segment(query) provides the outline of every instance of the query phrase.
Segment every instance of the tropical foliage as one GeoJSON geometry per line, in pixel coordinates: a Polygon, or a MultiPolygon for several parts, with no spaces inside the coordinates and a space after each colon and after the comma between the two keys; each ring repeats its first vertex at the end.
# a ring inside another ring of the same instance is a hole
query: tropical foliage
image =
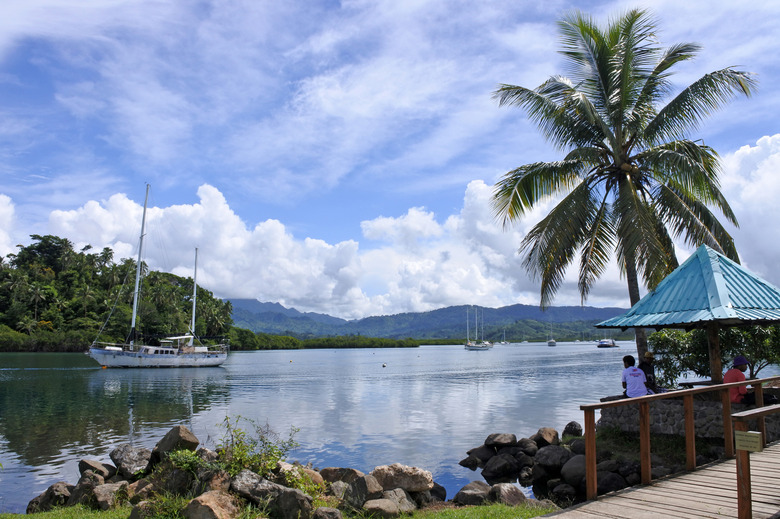
{"type": "MultiPolygon", "coordinates": [[[[649,342],[655,355],[655,364],[660,385],[674,387],[680,378],[685,378],[689,372],[701,377],[707,377],[711,375],[708,343],[706,330],[697,329],[690,332],[678,330],[663,330],[650,335],[649,342]]],[[[719,330],[722,366],[730,365],[735,356],[744,355],[749,361],[749,378],[755,378],[761,370],[767,366],[780,364],[780,326],[765,327],[761,326],[751,326],[740,328],[724,328],[719,330]]]]}
{"type": "MultiPolygon", "coordinates": [[[[89,246],[76,253],[68,240],[54,236],[32,235],[33,242],[0,262],[0,351],[83,351],[95,338],[108,342],[125,340],[129,332],[132,309],[133,281],[136,265],[134,260],[127,259],[115,264],[112,249],[106,248],[94,254],[89,246]]],[[[147,272],[143,279],[138,320],[140,332],[149,338],[184,333],[190,328],[192,305],[193,279],[160,272],[147,272]]],[[[195,332],[202,337],[226,335],[232,322],[230,303],[214,298],[212,293],[199,287],[198,291],[195,332]]]]}
{"type": "MultiPolygon", "coordinates": [[[[670,98],[673,85],[670,79],[674,66],[696,57],[700,46],[685,42],[663,49],[656,40],[657,25],[650,15],[643,10],[631,10],[601,28],[584,13],[575,12],[560,20],[561,51],[570,75],[551,77],[534,90],[504,83],[493,93],[500,105],[521,107],[549,141],[567,154],[560,160],[523,165],[507,173],[495,186],[493,201],[495,214],[506,225],[520,219],[541,203],[557,196],[563,199],[524,237],[519,250],[525,255],[524,266],[541,281],[541,306],[550,306],[572,263],[579,259],[578,286],[583,302],[614,256],[627,280],[631,304],[639,301],[639,278],[650,289],[678,265],[673,245],[675,238],[693,247],[704,243],[738,262],[734,241],[710,208],[717,210],[734,226],[738,222],[719,188],[719,162],[715,149],[689,138],[688,133],[697,128],[704,118],[739,94],[751,95],[756,82],[750,74],[730,67],[708,73],[670,98]]],[[[640,355],[647,349],[643,332],[636,333],[640,355]]]]}

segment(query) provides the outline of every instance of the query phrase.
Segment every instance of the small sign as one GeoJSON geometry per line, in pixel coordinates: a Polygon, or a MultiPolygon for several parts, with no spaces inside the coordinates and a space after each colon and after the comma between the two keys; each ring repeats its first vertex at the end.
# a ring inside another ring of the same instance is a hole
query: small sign
{"type": "Polygon", "coordinates": [[[762,433],[755,431],[735,431],[734,433],[736,448],[738,450],[744,450],[750,452],[759,452],[763,451],[762,433]]]}

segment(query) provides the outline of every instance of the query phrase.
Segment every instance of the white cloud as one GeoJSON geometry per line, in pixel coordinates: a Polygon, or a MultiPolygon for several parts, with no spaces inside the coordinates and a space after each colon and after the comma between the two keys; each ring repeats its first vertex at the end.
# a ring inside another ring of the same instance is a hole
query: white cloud
{"type": "Polygon", "coordinates": [[[9,197],[3,194],[0,194],[0,256],[4,256],[8,254],[16,251],[10,233],[14,226],[14,205],[9,197]]]}

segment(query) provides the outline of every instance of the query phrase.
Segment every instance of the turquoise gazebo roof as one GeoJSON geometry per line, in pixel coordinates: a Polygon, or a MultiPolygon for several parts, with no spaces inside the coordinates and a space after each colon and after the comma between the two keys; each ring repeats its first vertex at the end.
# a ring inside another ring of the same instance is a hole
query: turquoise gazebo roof
{"type": "Polygon", "coordinates": [[[659,283],[656,289],[647,294],[624,315],[615,317],[597,324],[596,328],[620,328],[625,329],[633,327],[666,328],[692,328],[703,327],[710,323],[716,323],[722,326],[734,326],[780,322],[780,289],[766,281],[709,247],[702,245],[681,265],[659,283]]]}

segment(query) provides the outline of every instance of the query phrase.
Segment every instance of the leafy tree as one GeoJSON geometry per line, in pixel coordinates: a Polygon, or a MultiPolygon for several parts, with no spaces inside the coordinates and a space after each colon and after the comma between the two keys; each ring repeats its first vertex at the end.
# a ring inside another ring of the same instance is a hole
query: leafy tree
{"type": "MultiPolygon", "coordinates": [[[[690,332],[678,330],[663,330],[650,335],[649,341],[656,356],[655,365],[658,371],[657,378],[663,385],[674,386],[680,378],[685,378],[689,372],[701,377],[710,376],[710,361],[706,330],[697,329],[690,332]]],[[[780,326],[763,327],[759,326],[738,327],[719,329],[719,339],[721,347],[721,361],[724,366],[730,364],[735,356],[744,355],[749,361],[749,378],[756,378],[760,370],[772,364],[780,364],[780,326]]]]}
{"type": "MultiPolygon", "coordinates": [[[[710,209],[711,205],[735,226],[738,221],[719,189],[719,160],[713,149],[687,136],[704,118],[738,94],[750,95],[756,83],[751,74],[729,67],[704,75],[661,106],[671,91],[670,75],[674,66],[695,57],[700,46],[684,42],[662,50],[656,39],[656,22],[644,10],[631,10],[601,28],[588,16],[576,11],[559,21],[563,56],[570,76],[553,76],[534,90],[504,83],[494,93],[500,104],[523,108],[549,141],[568,153],[560,160],[523,165],[507,173],[495,186],[492,208],[505,225],[520,219],[529,211],[555,195],[564,197],[524,238],[519,249],[525,256],[524,267],[541,280],[541,307],[549,306],[564,280],[566,270],[579,257],[578,289],[584,303],[595,282],[605,271],[614,254],[627,281],[631,305],[640,300],[639,276],[647,288],[652,288],[678,265],[673,246],[675,237],[694,247],[704,243],[738,262],[733,240],[710,209]]],[[[645,331],[637,329],[637,346],[640,356],[647,350],[645,331]]]]}

